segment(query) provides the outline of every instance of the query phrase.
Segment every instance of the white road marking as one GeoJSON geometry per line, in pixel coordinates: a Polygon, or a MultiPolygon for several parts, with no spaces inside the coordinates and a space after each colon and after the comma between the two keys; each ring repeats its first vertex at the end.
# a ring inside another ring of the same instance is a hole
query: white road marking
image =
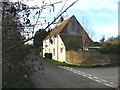
{"type": "Polygon", "coordinates": [[[86,77],[88,78],[93,80],[93,78],[91,77],[86,77]]]}
{"type": "Polygon", "coordinates": [[[100,79],[98,77],[92,76],[94,79],[100,79]]]}
{"type": "Polygon", "coordinates": [[[87,74],[90,78],[92,75],[88,74],[87,74]]]}
{"type": "Polygon", "coordinates": [[[105,83],[106,86],[113,87],[114,89],[114,86],[107,83],[105,83]]]}
{"type": "Polygon", "coordinates": [[[108,81],[101,79],[100,80],[104,82],[108,82],[108,81]]]}
{"type": "Polygon", "coordinates": [[[84,74],[82,76],[86,77],[88,76],[84,74]]]}
{"type": "Polygon", "coordinates": [[[97,80],[93,79],[94,80],[97,82],[102,83],[102,81],[95,79],[97,80]]]}
{"type": "Polygon", "coordinates": [[[77,74],[82,75],[80,72],[77,74]]]}
{"type": "Polygon", "coordinates": [[[117,88],[118,85],[117,85],[113,83],[109,82],[106,80],[100,78],[86,73],[81,71],[76,70],[72,68],[63,66],[57,66],[61,68],[72,72],[83,76],[95,81],[101,83],[105,85],[113,88],[117,88]]]}

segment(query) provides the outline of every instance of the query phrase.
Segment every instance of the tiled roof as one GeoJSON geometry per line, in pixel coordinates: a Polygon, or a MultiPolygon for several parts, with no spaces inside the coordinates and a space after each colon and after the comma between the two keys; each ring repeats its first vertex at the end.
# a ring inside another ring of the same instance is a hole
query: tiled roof
{"type": "Polygon", "coordinates": [[[70,17],[57,25],[54,29],[53,28],[49,35],[45,38],[45,40],[53,36],[55,36],[55,35],[60,33],[67,24],[69,21],[73,16],[70,17]]]}
{"type": "MultiPolygon", "coordinates": [[[[60,23],[53,29],[51,31],[49,34],[44,40],[50,39],[51,37],[55,37],[58,33],[60,35],[62,40],[64,43],[66,47],[71,48],[73,47],[69,47],[70,45],[67,44],[70,42],[72,43],[73,41],[76,45],[79,45],[75,47],[79,48],[83,48],[81,47],[86,44],[87,45],[92,46],[95,44],[93,42],[87,33],[80,24],[78,21],[74,27],[74,25],[70,27],[71,23],[70,25],[69,22],[72,22],[74,19],[76,23],[77,20],[74,15],[72,16],[60,23]],[[67,27],[68,24],[69,27],[67,27]],[[75,41],[77,42],[74,42],[75,41]]],[[[72,46],[73,45],[74,47],[73,43],[71,46],[72,46]]]]}

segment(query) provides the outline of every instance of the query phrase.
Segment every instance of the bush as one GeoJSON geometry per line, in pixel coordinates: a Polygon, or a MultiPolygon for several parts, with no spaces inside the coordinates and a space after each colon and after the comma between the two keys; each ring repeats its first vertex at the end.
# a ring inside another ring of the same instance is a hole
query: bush
{"type": "Polygon", "coordinates": [[[79,47],[80,49],[81,44],[80,46],[80,42],[79,37],[72,35],[74,36],[68,36],[64,39],[65,45],[67,50],[73,50],[77,51],[78,49],[79,47]]]}
{"type": "Polygon", "coordinates": [[[45,58],[52,59],[52,53],[45,53],[44,57],[45,55],[45,58]]]}
{"type": "Polygon", "coordinates": [[[23,44],[15,48],[10,50],[10,51],[7,52],[2,55],[2,59],[3,63],[2,68],[3,69],[2,74],[2,81],[4,85],[4,88],[22,88],[20,87],[24,88],[25,86],[25,88],[30,86],[29,83],[30,82],[28,79],[28,81],[24,78],[24,74],[27,72],[24,70],[24,66],[21,66],[22,61],[23,62],[25,55],[28,55],[26,54],[30,53],[31,46],[23,44]],[[6,85],[5,83],[6,81],[6,85]]]}
{"type": "Polygon", "coordinates": [[[103,43],[100,49],[98,50],[102,53],[119,53],[120,51],[120,44],[115,44],[107,43],[103,43]]]}

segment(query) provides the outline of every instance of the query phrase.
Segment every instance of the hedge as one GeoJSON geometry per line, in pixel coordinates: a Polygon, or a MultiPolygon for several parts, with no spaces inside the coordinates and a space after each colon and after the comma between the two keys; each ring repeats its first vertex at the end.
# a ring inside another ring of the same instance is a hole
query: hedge
{"type": "Polygon", "coordinates": [[[103,43],[100,49],[98,50],[102,53],[120,53],[120,44],[115,44],[107,43],[103,43]]]}

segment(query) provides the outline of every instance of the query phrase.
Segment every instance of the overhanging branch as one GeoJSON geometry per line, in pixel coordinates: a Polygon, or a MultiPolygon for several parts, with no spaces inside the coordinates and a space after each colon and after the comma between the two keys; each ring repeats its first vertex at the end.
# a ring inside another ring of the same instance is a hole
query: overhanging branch
{"type": "MultiPolygon", "coordinates": [[[[69,6],[61,13],[52,21],[49,25],[44,28],[44,30],[45,30],[55,22],[60,16],[64,13],[78,1],[79,0],[77,0],[74,2],[69,6]]],[[[33,39],[34,37],[34,36],[26,40],[22,41],[19,43],[13,46],[6,50],[1,53],[0,54],[3,54],[16,47],[20,45],[33,39]]]]}

